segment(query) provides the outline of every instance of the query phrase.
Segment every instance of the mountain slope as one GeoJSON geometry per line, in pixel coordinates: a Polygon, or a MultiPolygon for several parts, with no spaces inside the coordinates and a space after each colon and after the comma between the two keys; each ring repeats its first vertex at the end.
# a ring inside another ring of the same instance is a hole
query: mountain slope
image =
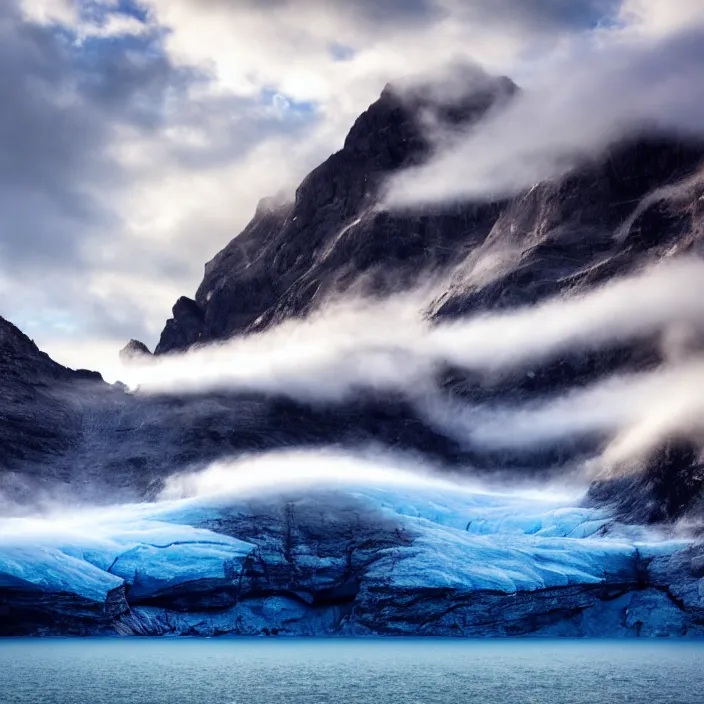
{"type": "Polygon", "coordinates": [[[38,349],[34,342],[8,321],[0,317],[0,444],[5,468],[15,468],[21,463],[45,462],[48,456],[57,455],[70,449],[78,440],[80,433],[80,413],[71,396],[70,389],[93,386],[102,383],[101,375],[91,372],[70,370],[56,363],[38,349]]]}
{"type": "MultiPolygon", "coordinates": [[[[573,173],[502,202],[461,203],[414,212],[391,213],[379,206],[387,176],[428,158],[432,148],[422,130],[422,117],[429,110],[450,129],[474,124],[513,96],[517,88],[507,79],[493,79],[452,103],[437,103],[432,92],[387,90],[355,123],[342,150],[310,174],[299,187],[294,204],[263,200],[251,224],[209,263],[195,300],[180,298],[155,353],[159,355],[270,326],[309,313],[344,293],[383,296],[432,282],[439,294],[427,312],[435,321],[535,302],[551,296],[588,289],[664,256],[700,250],[703,230],[704,184],[697,174],[704,147],[653,136],[618,145],[573,173]]],[[[6,372],[0,379],[5,419],[0,470],[12,493],[30,493],[27,477],[39,476],[42,484],[60,483],[69,493],[104,485],[111,497],[153,497],[168,474],[238,453],[282,447],[336,444],[353,449],[371,442],[396,450],[421,452],[439,463],[473,471],[522,471],[554,473],[573,463],[598,454],[607,438],[599,433],[495,451],[466,443],[423,418],[405,395],[361,390],[351,401],[308,403],[286,393],[129,393],[54,364],[15,329],[3,321],[6,372]]],[[[518,365],[489,376],[447,366],[440,375],[439,386],[449,398],[480,405],[532,403],[617,372],[653,369],[663,362],[661,339],[651,338],[555,354],[528,368],[518,365]]],[[[656,498],[678,508],[651,515],[672,521],[698,503],[678,500],[679,472],[671,479],[630,484],[633,503],[645,505],[656,498]]],[[[593,499],[612,502],[615,493],[604,486],[593,499]]],[[[694,471],[690,492],[695,496],[702,488],[701,476],[694,471]]],[[[125,353],[146,355],[145,347],[133,340],[125,353]]],[[[623,511],[640,521],[644,515],[626,506],[623,511]]]]}
{"type": "MultiPolygon", "coordinates": [[[[346,292],[380,295],[420,286],[437,275],[452,276],[452,283],[433,309],[438,318],[530,303],[579,287],[590,287],[665,254],[700,251],[704,234],[704,179],[697,176],[704,154],[704,145],[652,135],[614,146],[606,153],[563,178],[541,184],[513,198],[498,202],[464,202],[409,211],[391,211],[381,206],[384,183],[392,174],[426,160],[432,151],[422,128],[423,109],[412,98],[389,87],[353,126],[342,149],[304,179],[293,203],[263,199],[251,223],[208,264],[194,300],[180,298],[155,350],[157,354],[182,350],[195,345],[265,328],[288,318],[302,316],[346,292]]],[[[452,115],[465,129],[510,99],[517,89],[506,79],[498,79],[489,89],[467,99],[452,115]]]]}
{"type": "Polygon", "coordinates": [[[55,362],[15,326],[0,317],[0,508],[6,511],[46,501],[109,503],[154,498],[170,475],[186,469],[198,469],[218,459],[276,448],[336,445],[353,448],[374,443],[404,451],[416,449],[440,462],[458,460],[464,454],[457,444],[425,425],[403,399],[364,397],[338,408],[314,407],[283,396],[277,397],[261,393],[181,393],[145,394],[128,392],[121,384],[109,385],[95,372],[70,370],[55,362]]]}
{"type": "MultiPolygon", "coordinates": [[[[462,202],[398,212],[383,208],[384,183],[393,173],[426,160],[433,151],[423,129],[424,103],[389,86],[382,95],[355,123],[341,150],[303,180],[293,203],[263,200],[250,224],[206,266],[205,276],[193,300],[181,297],[155,351],[157,355],[268,328],[280,322],[309,314],[343,295],[382,296],[431,284],[437,293],[426,313],[439,322],[487,311],[509,310],[567,294],[580,293],[643,268],[648,263],[685,254],[699,256],[704,252],[704,144],[654,133],[643,134],[616,145],[561,178],[539,184],[511,198],[494,202],[462,202]]],[[[537,402],[616,374],[655,370],[665,362],[663,340],[660,334],[559,352],[536,363],[516,365],[488,376],[449,366],[440,381],[446,392],[471,404],[512,404],[537,402]]],[[[539,446],[495,453],[469,448],[455,457],[479,467],[558,467],[599,453],[608,437],[588,434],[539,446]]],[[[518,89],[506,79],[497,79],[453,111],[446,104],[437,110],[464,129],[511,99],[518,89]]],[[[655,499],[652,481],[630,484],[634,503],[671,500],[669,493],[678,494],[676,479],[658,484],[665,496],[655,499]]],[[[667,446],[665,442],[641,466],[645,474],[667,446]]],[[[695,506],[703,483],[695,478],[688,507],[695,506]]],[[[595,496],[613,499],[616,492],[603,487],[595,496]]],[[[679,511],[652,512],[671,520],[688,508],[679,511]]]]}
{"type": "Polygon", "coordinates": [[[378,209],[380,192],[389,174],[422,162],[432,150],[418,122],[419,116],[432,109],[435,119],[446,125],[473,124],[495,105],[510,98],[517,88],[509,79],[487,80],[487,85],[450,104],[438,104],[421,90],[401,93],[388,86],[377,101],[354,123],[342,149],[308,175],[298,188],[294,204],[264,198],[251,224],[206,266],[205,277],[194,300],[180,299],[157,347],[156,354],[184,349],[194,343],[223,339],[238,333],[261,329],[292,316],[300,316],[357,284],[364,292],[387,293],[418,284],[420,275],[447,268],[486,236],[498,213],[494,205],[442,210],[424,217],[383,212],[378,209]]]}

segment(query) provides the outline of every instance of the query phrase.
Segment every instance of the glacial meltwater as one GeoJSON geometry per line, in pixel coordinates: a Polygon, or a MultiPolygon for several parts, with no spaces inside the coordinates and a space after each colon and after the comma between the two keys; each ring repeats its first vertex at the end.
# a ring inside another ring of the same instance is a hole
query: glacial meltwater
{"type": "Polygon", "coordinates": [[[327,704],[464,703],[489,704],[700,704],[704,699],[704,642],[678,641],[541,640],[347,639],[90,639],[0,640],[0,701],[4,704],[273,704],[327,704]]]}

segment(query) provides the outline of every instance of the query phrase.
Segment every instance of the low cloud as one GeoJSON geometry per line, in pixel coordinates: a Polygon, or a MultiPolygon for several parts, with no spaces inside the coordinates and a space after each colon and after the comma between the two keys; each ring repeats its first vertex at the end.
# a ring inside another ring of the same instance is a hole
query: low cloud
{"type": "Polygon", "coordinates": [[[636,469],[643,460],[661,444],[672,438],[687,438],[699,444],[704,443],[704,403],[700,390],[704,384],[704,358],[699,356],[682,365],[662,367],[651,372],[609,378],[544,401],[507,406],[484,406],[476,407],[436,400],[427,401],[420,411],[428,422],[465,445],[496,450],[512,450],[565,442],[590,436],[603,438],[601,451],[582,469],[591,474],[636,469]]]}
{"type": "Polygon", "coordinates": [[[354,453],[332,449],[272,451],[215,463],[201,471],[174,475],[168,479],[159,499],[165,501],[195,498],[227,499],[231,498],[246,499],[267,494],[279,494],[288,490],[304,487],[307,491],[347,488],[406,490],[422,489],[426,496],[432,491],[447,492],[466,497],[466,508],[475,504],[490,506],[495,502],[500,505],[530,501],[541,501],[546,504],[564,505],[569,502],[579,502],[581,491],[579,486],[559,482],[543,485],[538,492],[531,481],[514,480],[509,488],[500,482],[492,483],[465,475],[451,475],[446,469],[429,464],[427,460],[404,454],[370,447],[365,450],[354,453]]]}
{"type": "MultiPolygon", "coordinates": [[[[366,452],[352,453],[329,449],[276,451],[245,456],[235,460],[218,462],[201,471],[176,475],[168,478],[159,498],[163,501],[186,498],[234,496],[244,498],[264,493],[277,493],[287,489],[299,487],[333,488],[343,486],[394,486],[448,488],[460,486],[448,478],[433,472],[426,462],[402,455],[369,448],[366,452]]],[[[472,486],[472,481],[466,481],[467,488],[472,486]]],[[[474,489],[479,489],[475,482],[474,489]]]]}
{"type": "Polygon", "coordinates": [[[461,136],[429,135],[440,145],[437,153],[427,164],[402,172],[388,183],[387,204],[391,207],[411,207],[434,202],[505,197],[561,175],[586,161],[597,158],[610,144],[645,133],[669,134],[684,139],[704,140],[704,89],[699,78],[704,70],[704,25],[701,18],[692,27],[654,40],[624,32],[601,42],[572,46],[566,55],[552,59],[524,90],[507,106],[490,114],[486,119],[461,136]]]}
{"type": "Polygon", "coordinates": [[[423,297],[401,297],[378,304],[360,304],[331,309],[303,321],[290,321],[269,331],[168,356],[129,363],[114,373],[141,393],[191,393],[222,390],[282,395],[313,404],[346,402],[360,392],[396,393],[408,399],[428,423],[469,448],[514,449],[598,436],[611,443],[603,460],[613,464],[645,454],[666,437],[679,433],[692,437],[704,430],[704,405],[698,391],[704,382],[704,363],[699,358],[704,331],[704,313],[700,307],[704,291],[704,261],[685,259],[653,266],[638,275],[613,282],[582,295],[559,298],[508,313],[488,314],[457,322],[433,324],[421,316],[423,297]],[[660,335],[665,364],[651,372],[614,377],[546,399],[504,406],[492,401],[474,406],[442,397],[437,386],[438,373],[449,365],[485,375],[518,371],[519,375],[571,351],[592,350],[660,335]]]}
{"type": "Polygon", "coordinates": [[[124,365],[108,374],[145,393],[174,392],[199,392],[220,389],[245,392],[252,391],[287,395],[308,401],[340,401],[364,388],[392,391],[403,389],[410,382],[422,383],[430,377],[432,360],[415,353],[415,347],[426,333],[426,326],[419,314],[419,302],[411,298],[399,298],[380,304],[351,303],[339,305],[303,321],[288,321],[266,332],[233,339],[226,343],[209,345],[176,355],[168,355],[124,365]]]}
{"type": "Polygon", "coordinates": [[[113,371],[126,383],[145,392],[178,391],[202,391],[221,388],[289,395],[305,400],[340,401],[362,388],[408,393],[408,388],[421,395],[433,387],[434,374],[446,363],[477,372],[500,371],[540,363],[573,349],[596,349],[609,343],[641,339],[683,325],[695,331],[703,331],[704,261],[683,259],[654,266],[637,275],[617,280],[584,294],[558,298],[506,313],[486,314],[454,322],[434,324],[422,316],[423,296],[396,297],[382,303],[360,303],[335,306],[303,321],[289,321],[268,331],[135,364],[113,371]]]}
{"type": "Polygon", "coordinates": [[[684,426],[684,415],[693,418],[704,410],[704,403],[700,401],[697,391],[704,378],[704,364],[700,359],[677,367],[665,366],[647,373],[611,377],[545,400],[509,406],[463,407],[459,404],[431,408],[429,415],[435,418],[436,423],[457,436],[473,444],[489,448],[512,448],[549,443],[592,434],[608,434],[651,423],[651,431],[638,449],[649,449],[646,444],[657,444],[669,431],[668,424],[684,426]]]}

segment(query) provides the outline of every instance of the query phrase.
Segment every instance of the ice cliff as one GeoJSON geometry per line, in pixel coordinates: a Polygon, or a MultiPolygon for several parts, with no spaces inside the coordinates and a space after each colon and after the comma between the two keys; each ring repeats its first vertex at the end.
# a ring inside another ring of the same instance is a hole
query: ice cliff
{"type": "Polygon", "coordinates": [[[4,519],[0,527],[0,635],[404,635],[483,636],[516,635],[683,636],[704,635],[704,550],[690,541],[668,539],[650,530],[619,525],[603,510],[567,506],[564,499],[487,492],[452,486],[375,485],[348,483],[326,487],[292,486],[225,497],[190,499],[119,507],[61,517],[4,519]]]}

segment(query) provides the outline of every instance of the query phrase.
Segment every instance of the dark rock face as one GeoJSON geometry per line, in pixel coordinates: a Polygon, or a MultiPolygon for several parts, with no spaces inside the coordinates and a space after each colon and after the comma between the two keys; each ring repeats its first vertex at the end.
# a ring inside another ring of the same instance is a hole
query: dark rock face
{"type": "Polygon", "coordinates": [[[82,499],[105,504],[154,497],[168,475],[186,468],[197,469],[218,458],[278,448],[335,445],[352,448],[372,443],[402,450],[415,449],[441,462],[464,456],[457,444],[425,425],[403,399],[363,397],[332,409],[264,395],[241,395],[224,393],[149,396],[127,393],[122,387],[105,384],[99,374],[70,370],[54,362],[12,324],[0,317],[0,506],[31,503],[45,494],[55,498],[82,499]]]}
{"type": "Polygon", "coordinates": [[[107,595],[104,601],[95,601],[73,594],[47,591],[16,586],[10,588],[0,587],[0,636],[32,636],[58,634],[72,636],[88,636],[98,634],[121,616],[129,613],[129,607],[125,597],[124,587],[119,587],[107,595]]]}
{"type": "Polygon", "coordinates": [[[123,387],[110,385],[54,363],[13,326],[3,320],[3,345],[0,408],[0,505],[31,504],[46,493],[56,499],[85,500],[106,504],[152,498],[162,489],[165,478],[182,469],[196,469],[222,457],[281,448],[335,445],[352,449],[372,443],[401,451],[415,450],[442,462],[467,458],[455,442],[423,423],[404,399],[363,397],[337,407],[316,406],[261,394],[238,395],[229,393],[144,395],[127,393],[123,387]]]}
{"type": "Polygon", "coordinates": [[[422,217],[378,211],[377,205],[386,177],[395,171],[422,162],[431,150],[419,123],[419,113],[433,106],[437,119],[447,124],[470,123],[480,118],[494,103],[510,96],[517,88],[507,79],[498,79],[453,105],[437,106],[422,92],[401,95],[391,87],[355,122],[341,150],[307,176],[296,192],[295,203],[262,202],[249,226],[207,265],[205,277],[196,295],[196,303],[203,312],[202,327],[198,327],[196,309],[186,325],[174,310],[174,323],[190,332],[179,332],[169,320],[156,353],[181,350],[195,343],[224,339],[241,332],[263,328],[289,317],[303,315],[330,296],[358,285],[367,293],[384,293],[416,285],[420,272],[449,266],[486,236],[498,213],[496,206],[488,205],[432,211],[422,217]]]}
{"type": "Polygon", "coordinates": [[[484,309],[500,309],[535,303],[547,297],[588,288],[629,272],[636,267],[661,256],[670,248],[670,254],[701,251],[701,239],[704,234],[704,211],[700,197],[704,192],[704,179],[692,183],[689,177],[701,166],[704,149],[697,143],[683,143],[659,137],[651,137],[613,147],[597,162],[587,166],[561,180],[544,183],[513,199],[504,206],[489,235],[474,255],[475,259],[497,248],[517,251],[511,266],[487,285],[464,290],[449,291],[437,312],[440,317],[463,315],[484,309]],[[653,210],[670,213],[668,217],[652,218],[653,210]]]}
{"type": "MultiPolygon", "coordinates": [[[[263,203],[246,229],[208,263],[193,306],[185,310],[168,323],[157,354],[268,327],[289,317],[303,316],[346,290],[375,296],[415,287],[433,274],[452,272],[456,281],[433,307],[432,315],[443,318],[534,303],[563,292],[590,288],[664,254],[699,252],[704,231],[704,180],[691,179],[704,158],[704,146],[655,135],[615,146],[598,159],[561,179],[544,183],[509,200],[493,203],[467,202],[406,212],[391,212],[378,208],[385,181],[394,172],[423,162],[431,152],[420,122],[424,101],[388,90],[353,125],[343,149],[315,170],[300,184],[294,203],[263,203]],[[486,282],[466,284],[476,263],[495,252],[512,253],[503,269],[486,282]]],[[[457,124],[472,124],[515,92],[515,85],[502,79],[449,113],[457,124]]]]}
{"type": "Polygon", "coordinates": [[[673,522],[683,518],[700,516],[704,507],[704,466],[699,448],[691,441],[674,438],[656,448],[636,470],[623,477],[595,482],[590,489],[588,499],[596,503],[613,505],[622,517],[634,523],[664,523],[673,522]]]}
{"type": "Polygon", "coordinates": [[[132,339],[120,352],[120,358],[127,361],[137,358],[138,359],[152,356],[151,352],[145,344],[138,340],[132,339]]]}
{"type": "Polygon", "coordinates": [[[173,318],[168,321],[161,337],[160,341],[155,350],[155,355],[175,350],[188,348],[199,341],[203,333],[204,313],[196,302],[186,297],[180,297],[172,309],[173,318]]]}
{"type": "Polygon", "coordinates": [[[80,421],[77,401],[70,396],[69,389],[100,384],[101,375],[90,377],[95,373],[75,372],[59,365],[38,349],[32,341],[11,323],[0,317],[0,454],[4,468],[13,469],[21,463],[41,463],[70,449],[77,441],[80,434],[80,421]]]}

